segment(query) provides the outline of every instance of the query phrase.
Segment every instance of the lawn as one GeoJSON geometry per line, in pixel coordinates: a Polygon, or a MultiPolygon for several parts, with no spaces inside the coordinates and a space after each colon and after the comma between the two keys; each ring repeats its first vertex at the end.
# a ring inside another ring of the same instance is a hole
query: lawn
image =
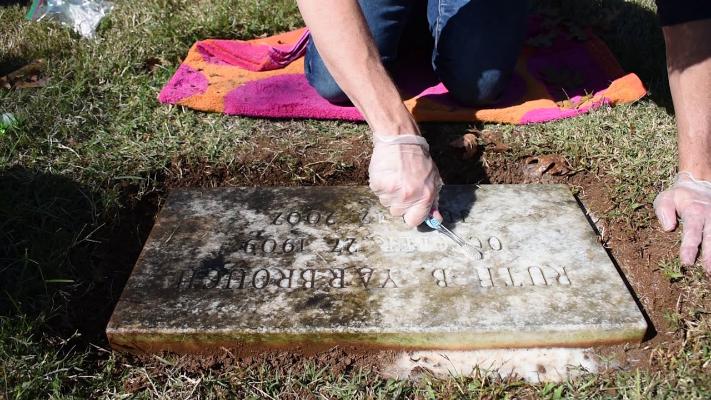
{"type": "Polygon", "coordinates": [[[288,0],[257,1],[117,0],[115,8],[100,26],[97,39],[87,40],[54,23],[24,21],[27,6],[20,1],[0,4],[0,76],[41,57],[47,61],[47,86],[34,89],[0,90],[0,113],[14,113],[19,124],[0,135],[0,399],[69,398],[566,398],[711,398],[711,286],[699,267],[681,268],[676,257],[677,234],[661,234],[650,206],[655,194],[669,183],[676,167],[675,124],[665,74],[663,43],[651,0],[599,0],[583,2],[544,1],[536,6],[583,26],[592,26],[605,39],[626,70],[638,73],[649,89],[649,95],[635,104],[603,108],[579,118],[548,124],[521,126],[458,124],[423,124],[423,132],[433,145],[433,153],[447,183],[521,182],[521,162],[528,155],[562,154],[577,173],[561,177],[544,177],[543,181],[569,183],[594,215],[604,244],[611,250],[657,331],[646,343],[615,348],[611,356],[627,361],[598,375],[587,375],[559,384],[529,384],[513,379],[424,377],[416,382],[387,379],[358,366],[335,371],[316,357],[294,357],[287,366],[269,355],[261,362],[228,359],[212,360],[172,355],[135,357],[110,351],[102,330],[169,188],[180,186],[367,184],[368,126],[334,121],[271,121],[202,113],[179,107],[160,105],[155,97],[195,40],[211,37],[247,39],[303,26],[295,4],[288,0]],[[497,130],[512,149],[502,153],[487,150],[476,161],[464,160],[445,144],[472,128],[497,130]]]}

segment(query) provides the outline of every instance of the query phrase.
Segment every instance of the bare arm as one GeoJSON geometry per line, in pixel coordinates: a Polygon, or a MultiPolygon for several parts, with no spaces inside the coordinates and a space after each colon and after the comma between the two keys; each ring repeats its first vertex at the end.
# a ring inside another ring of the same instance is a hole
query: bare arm
{"type": "Polygon", "coordinates": [[[340,87],[363,115],[373,131],[373,151],[369,167],[370,187],[384,206],[389,208],[392,216],[401,217],[405,223],[412,227],[419,225],[433,210],[433,216],[441,221],[441,214],[436,210],[438,193],[442,183],[437,169],[430,156],[428,144],[421,136],[416,122],[404,105],[397,89],[382,63],[376,46],[359,5],[356,0],[297,0],[303,19],[311,30],[312,38],[326,67],[340,87]]]}
{"type": "Polygon", "coordinates": [[[680,259],[683,264],[690,265],[695,262],[700,245],[702,250],[702,262],[707,273],[711,277],[711,19],[668,26],[663,28],[666,44],[669,81],[677,120],[679,159],[679,173],[673,186],[658,195],[654,202],[654,208],[664,230],[671,231],[677,227],[677,216],[681,219],[683,232],[680,250],[680,259]]]}
{"type": "Polygon", "coordinates": [[[358,4],[356,0],[297,0],[304,21],[310,30],[315,44],[327,68],[337,83],[363,115],[374,133],[385,135],[400,134],[419,134],[419,130],[412,116],[405,107],[397,89],[381,62],[379,54],[358,4]]]}
{"type": "Polygon", "coordinates": [[[672,94],[678,129],[679,170],[690,172],[696,179],[711,180],[711,20],[708,19],[669,26],[663,28],[667,51],[667,63],[670,88],[672,94]]]}

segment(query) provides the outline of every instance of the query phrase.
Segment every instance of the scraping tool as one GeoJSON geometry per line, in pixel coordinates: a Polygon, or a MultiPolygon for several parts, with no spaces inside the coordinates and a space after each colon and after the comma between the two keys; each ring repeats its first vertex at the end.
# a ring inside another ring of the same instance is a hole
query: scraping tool
{"type": "Polygon", "coordinates": [[[425,220],[425,224],[431,228],[443,234],[455,242],[459,246],[469,255],[476,257],[476,259],[482,259],[482,253],[476,248],[447,228],[438,220],[431,215],[425,220]]]}

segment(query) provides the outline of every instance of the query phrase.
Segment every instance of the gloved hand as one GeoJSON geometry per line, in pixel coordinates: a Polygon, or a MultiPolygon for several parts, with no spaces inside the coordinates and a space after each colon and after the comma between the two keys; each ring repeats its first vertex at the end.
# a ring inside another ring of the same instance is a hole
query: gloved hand
{"type": "Polygon", "coordinates": [[[700,243],[702,247],[702,263],[707,274],[711,275],[711,182],[697,180],[688,172],[680,172],[677,176],[676,180],[672,187],[659,194],[653,203],[655,211],[664,231],[672,231],[677,225],[677,214],[683,226],[683,233],[680,251],[680,258],[683,265],[691,265],[695,263],[700,243]]]}
{"type": "Polygon", "coordinates": [[[370,188],[379,198],[382,205],[389,208],[391,215],[398,217],[402,215],[406,224],[411,227],[415,227],[422,223],[432,210],[435,217],[441,221],[442,217],[437,210],[438,193],[442,186],[442,182],[438,171],[429,154],[429,146],[424,138],[418,135],[406,135],[390,136],[373,134],[374,147],[369,168],[370,188]]]}

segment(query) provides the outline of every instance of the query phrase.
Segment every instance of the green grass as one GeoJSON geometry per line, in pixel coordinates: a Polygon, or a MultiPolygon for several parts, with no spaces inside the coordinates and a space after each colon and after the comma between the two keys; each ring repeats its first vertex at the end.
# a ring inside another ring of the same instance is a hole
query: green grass
{"type": "MultiPolygon", "coordinates": [[[[224,116],[159,105],[155,97],[194,41],[208,37],[247,38],[284,31],[302,25],[293,1],[147,1],[121,0],[101,27],[97,40],[84,40],[57,24],[24,22],[24,6],[0,6],[0,75],[40,57],[48,61],[49,85],[35,90],[0,91],[0,113],[13,113],[20,122],[0,135],[0,398],[227,398],[298,398],[309,392],[324,398],[627,398],[705,398],[710,394],[711,337],[708,282],[697,268],[682,270],[677,261],[667,260],[654,271],[677,284],[686,302],[682,310],[668,309],[668,322],[679,340],[661,344],[652,352],[654,369],[617,371],[556,384],[528,385],[519,381],[482,378],[424,379],[418,382],[387,380],[359,369],[338,375],[316,362],[284,373],[263,367],[187,369],[179,356],[138,359],[105,350],[101,330],[151,223],[151,218],[169,186],[235,184],[328,184],[345,180],[365,184],[361,171],[368,155],[358,153],[358,142],[367,141],[367,127],[361,124],[311,121],[268,121],[224,116]],[[162,61],[152,72],[145,66],[157,58],[162,61]]],[[[508,159],[551,151],[564,154],[578,168],[609,177],[613,204],[609,217],[627,221],[640,228],[651,223],[651,200],[673,174],[676,160],[674,119],[665,108],[670,105],[664,74],[663,47],[650,0],[546,2],[575,23],[599,25],[601,34],[627,69],[639,73],[652,95],[635,104],[599,110],[583,117],[544,125],[498,127],[515,146],[508,159]]],[[[465,131],[467,124],[425,125],[428,137],[465,131]]]]}

